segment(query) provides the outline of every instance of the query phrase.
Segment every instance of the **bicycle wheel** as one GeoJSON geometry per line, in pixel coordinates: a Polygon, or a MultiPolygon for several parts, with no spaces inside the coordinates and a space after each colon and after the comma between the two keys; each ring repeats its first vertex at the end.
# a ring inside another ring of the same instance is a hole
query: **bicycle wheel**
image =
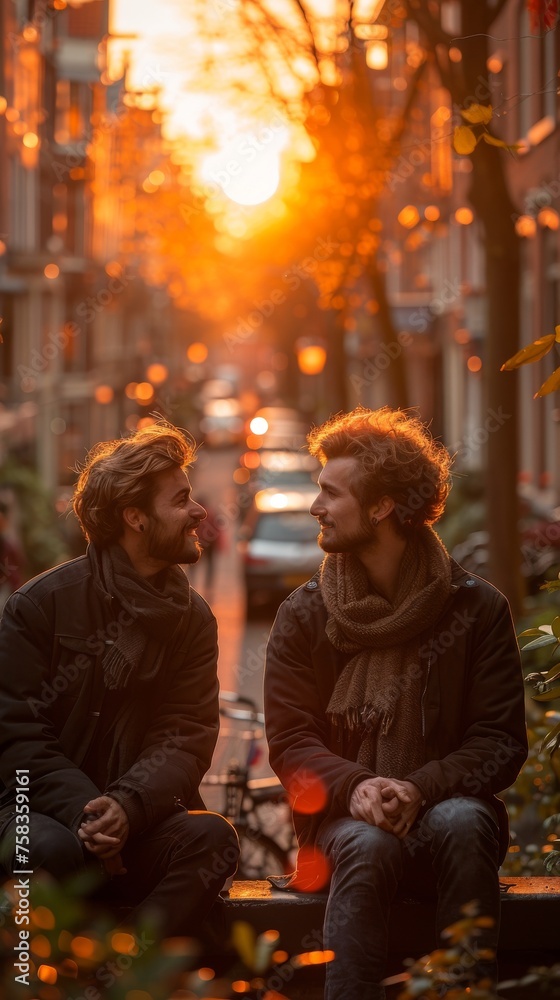
{"type": "Polygon", "coordinates": [[[272,874],[286,874],[293,870],[288,854],[274,840],[253,827],[239,822],[236,826],[240,844],[240,855],[236,880],[261,880],[272,874]]]}

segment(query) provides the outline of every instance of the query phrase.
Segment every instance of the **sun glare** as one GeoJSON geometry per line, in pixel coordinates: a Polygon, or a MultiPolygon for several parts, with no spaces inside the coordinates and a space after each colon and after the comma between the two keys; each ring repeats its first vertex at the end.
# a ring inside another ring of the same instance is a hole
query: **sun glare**
{"type": "MultiPolygon", "coordinates": [[[[142,107],[142,101],[151,98],[173,163],[178,164],[195,191],[212,200],[214,211],[230,216],[234,206],[258,206],[275,196],[282,179],[288,181],[294,178],[293,164],[314,159],[315,151],[300,122],[290,120],[281,106],[269,97],[257,64],[250,60],[251,41],[234,7],[228,14],[227,24],[214,16],[203,1],[183,6],[180,0],[159,0],[157,19],[152,4],[144,0],[112,0],[107,76],[111,81],[126,73],[127,103],[142,107]],[[188,40],[190,59],[185,61],[184,41],[188,40]]],[[[278,72],[286,74],[278,58],[278,72]]],[[[235,235],[228,222],[225,229],[235,235]]],[[[298,78],[289,81],[293,88],[298,78]]]]}
{"type": "Polygon", "coordinates": [[[243,141],[236,148],[237,155],[231,150],[207,157],[202,162],[200,172],[201,178],[207,186],[218,186],[229,199],[239,205],[250,206],[261,204],[273,196],[278,188],[280,180],[280,158],[278,149],[256,148],[243,141]]]}
{"type": "Polygon", "coordinates": [[[236,179],[229,188],[225,189],[225,193],[231,200],[240,205],[247,206],[255,206],[263,203],[272,197],[277,191],[280,179],[280,166],[278,156],[273,161],[271,156],[266,169],[264,164],[247,173],[243,178],[236,179]]]}

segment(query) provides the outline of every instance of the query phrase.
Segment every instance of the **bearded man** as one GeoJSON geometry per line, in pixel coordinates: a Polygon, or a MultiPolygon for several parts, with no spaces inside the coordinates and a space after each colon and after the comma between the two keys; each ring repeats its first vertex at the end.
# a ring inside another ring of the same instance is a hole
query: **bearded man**
{"type": "Polygon", "coordinates": [[[437,894],[436,930],[440,947],[447,946],[443,930],[462,917],[462,908],[475,899],[486,925],[464,970],[464,984],[495,982],[499,915],[498,868],[509,844],[506,806],[495,795],[513,783],[527,754],[522,673],[509,608],[505,597],[485,581],[467,573],[451,559],[432,526],[442,514],[449,489],[451,458],[417,417],[385,407],[374,412],[363,408],[333,418],[309,434],[309,451],[321,460],[320,491],[310,510],[320,524],[319,543],[326,555],[318,575],[290,595],[280,608],[268,644],[265,679],[265,707],[271,764],[292,798],[300,851],[299,869],[291,884],[308,892],[320,888],[325,868],[331,873],[324,929],[324,947],[335,952],[335,960],[327,966],[326,1000],[382,1000],[389,910],[398,888],[437,894]]]}
{"type": "Polygon", "coordinates": [[[223,817],[205,811],[198,787],[210,764],[219,729],[216,620],[206,602],[191,588],[180,565],[197,562],[201,551],[195,532],[206,512],[193,498],[187,470],[195,458],[195,444],[164,420],[123,439],[99,444],[89,454],[74,493],[73,506],[89,545],[85,555],[51,569],[25,584],[7,601],[0,629],[0,835],[0,866],[7,875],[21,868],[46,871],[61,881],[93,864],[110,879],[105,896],[113,903],[133,908],[127,919],[133,924],[149,915],[158,921],[161,935],[199,935],[227,877],[234,873],[239,850],[234,829],[223,817]],[[19,836],[23,820],[16,798],[20,768],[27,770],[29,790],[29,830],[24,843],[19,836]]]}

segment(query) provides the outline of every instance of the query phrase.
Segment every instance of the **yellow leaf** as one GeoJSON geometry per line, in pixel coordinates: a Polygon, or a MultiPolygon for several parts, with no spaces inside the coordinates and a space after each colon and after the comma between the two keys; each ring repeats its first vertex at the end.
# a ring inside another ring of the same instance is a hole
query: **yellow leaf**
{"type": "Polygon", "coordinates": [[[557,343],[560,343],[560,325],[555,326],[555,338],[557,343]]]}
{"type": "Polygon", "coordinates": [[[471,124],[483,124],[487,125],[491,120],[493,115],[493,109],[491,105],[485,106],[478,104],[472,104],[466,109],[461,109],[461,114],[463,118],[471,124]]]}
{"type": "Polygon", "coordinates": [[[533,398],[543,397],[559,389],[560,387],[560,366],[552,374],[541,386],[533,398]]]}
{"type": "Polygon", "coordinates": [[[551,334],[538,339],[531,344],[523,348],[501,366],[501,371],[508,370],[514,370],[522,365],[536,361],[545,356],[551,349],[555,341],[555,335],[551,334]]]}
{"type": "Polygon", "coordinates": [[[453,141],[453,145],[456,152],[462,155],[467,155],[473,152],[476,147],[478,141],[471,128],[467,126],[456,126],[454,130],[453,141]]]}
{"type": "Polygon", "coordinates": [[[505,149],[509,152],[517,152],[522,146],[522,144],[508,144],[487,132],[482,133],[482,138],[490,145],[505,149]]]}
{"type": "Polygon", "coordinates": [[[255,955],[255,946],[256,936],[255,931],[251,925],[244,921],[235,921],[233,925],[232,934],[233,943],[244,963],[248,968],[252,968],[255,955]]]}

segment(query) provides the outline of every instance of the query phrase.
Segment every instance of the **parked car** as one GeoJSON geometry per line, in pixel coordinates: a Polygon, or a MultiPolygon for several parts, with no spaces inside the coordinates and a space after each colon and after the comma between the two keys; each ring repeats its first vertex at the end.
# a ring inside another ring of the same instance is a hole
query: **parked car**
{"type": "Polygon", "coordinates": [[[260,450],[258,454],[258,466],[250,470],[250,478],[244,487],[253,494],[260,490],[273,487],[278,489],[295,487],[299,489],[313,490],[321,468],[320,464],[317,459],[305,452],[299,452],[280,450],[260,450]]]}
{"type": "Polygon", "coordinates": [[[277,603],[294,589],[304,583],[316,572],[324,556],[317,543],[318,529],[317,521],[309,514],[309,507],[318,493],[315,489],[281,489],[270,487],[257,492],[239,533],[238,545],[243,565],[248,614],[273,600],[277,603]]]}
{"type": "MultiPolygon", "coordinates": [[[[544,580],[556,579],[560,570],[560,508],[543,509],[533,503],[525,503],[524,515],[519,522],[520,534],[521,574],[527,581],[528,593],[537,593],[544,580]]],[[[452,548],[451,554],[466,570],[485,578],[489,575],[488,560],[489,534],[486,530],[472,531],[466,539],[452,548]]]]}
{"type": "Polygon", "coordinates": [[[200,425],[200,430],[203,434],[205,443],[210,447],[228,447],[240,443],[243,436],[244,422],[240,402],[235,397],[210,399],[204,403],[200,425]]]}
{"type": "Polygon", "coordinates": [[[307,433],[309,428],[297,410],[286,407],[276,406],[267,406],[258,410],[250,422],[251,432],[261,438],[260,448],[271,450],[297,450],[305,446],[307,433]]]}

